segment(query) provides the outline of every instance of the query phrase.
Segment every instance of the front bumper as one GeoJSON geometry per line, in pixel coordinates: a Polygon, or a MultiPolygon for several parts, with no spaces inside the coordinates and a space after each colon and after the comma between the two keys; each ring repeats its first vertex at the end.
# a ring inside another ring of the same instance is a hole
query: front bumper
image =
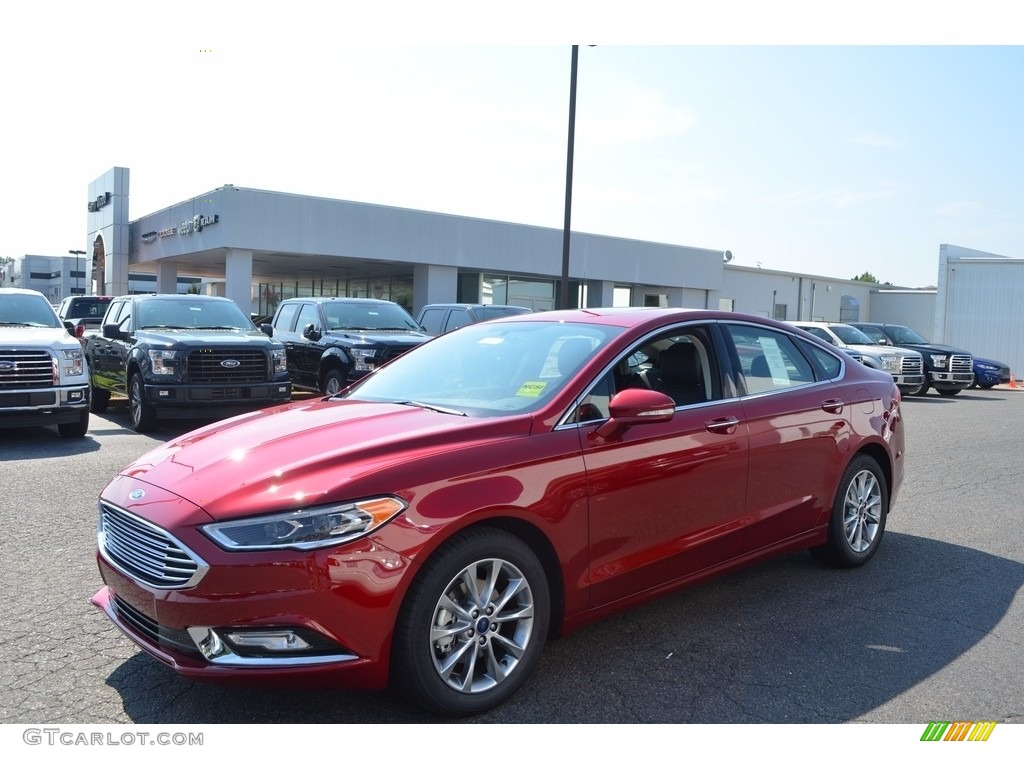
{"type": "Polygon", "coordinates": [[[967,373],[938,371],[928,371],[928,375],[930,384],[936,387],[957,388],[969,388],[974,381],[974,372],[967,373]]]}
{"type": "Polygon", "coordinates": [[[206,681],[315,686],[324,685],[377,691],[386,687],[391,633],[412,563],[368,538],[338,548],[316,551],[227,552],[219,548],[196,528],[210,519],[201,509],[172,494],[128,477],[116,479],[104,492],[103,503],[142,521],[201,562],[196,576],[180,589],[152,586],[118,561],[118,543],[104,533],[96,557],[104,585],[91,600],[126,636],[155,659],[187,677],[206,681]],[[260,637],[293,637],[297,642],[290,647],[260,646],[260,637]],[[127,494],[143,489],[145,501],[132,502],[127,494]]]}
{"type": "Polygon", "coordinates": [[[287,381],[231,386],[192,385],[178,384],[146,384],[145,389],[146,401],[156,409],[158,416],[166,418],[176,416],[182,418],[203,417],[213,411],[230,413],[289,402],[292,396],[292,385],[287,381]]]}
{"type": "Polygon", "coordinates": [[[32,390],[17,390],[0,393],[0,427],[50,426],[78,422],[89,407],[90,389],[88,385],[32,390]]]}

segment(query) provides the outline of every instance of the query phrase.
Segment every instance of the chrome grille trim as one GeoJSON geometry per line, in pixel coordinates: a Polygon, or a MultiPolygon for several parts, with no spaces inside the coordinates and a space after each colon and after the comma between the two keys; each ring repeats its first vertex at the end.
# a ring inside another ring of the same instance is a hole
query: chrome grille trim
{"type": "Polygon", "coordinates": [[[0,360],[14,365],[0,367],[0,385],[5,389],[23,389],[53,387],[57,382],[57,361],[47,350],[38,350],[11,348],[0,348],[0,360]]]}
{"type": "Polygon", "coordinates": [[[97,533],[97,541],[100,552],[113,565],[139,583],[158,589],[186,589],[196,586],[210,567],[197,555],[163,529],[127,511],[101,500],[99,504],[99,523],[97,533]]]}
{"type": "Polygon", "coordinates": [[[907,356],[903,358],[901,370],[902,374],[921,374],[923,371],[923,365],[922,358],[918,356],[914,357],[907,356]]]}
{"type": "Polygon", "coordinates": [[[973,361],[970,355],[952,355],[950,361],[950,371],[955,372],[968,373],[973,372],[973,361]]]}

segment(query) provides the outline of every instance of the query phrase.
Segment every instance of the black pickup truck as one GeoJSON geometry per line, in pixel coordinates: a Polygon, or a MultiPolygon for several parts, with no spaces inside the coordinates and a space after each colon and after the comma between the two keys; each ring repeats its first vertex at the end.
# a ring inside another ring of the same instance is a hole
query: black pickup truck
{"type": "Polygon", "coordinates": [[[909,393],[917,396],[924,395],[932,386],[942,397],[953,397],[974,383],[973,360],[970,352],[947,345],[931,343],[910,327],[895,324],[854,322],[850,324],[862,331],[877,344],[892,345],[912,349],[922,354],[925,377],[921,385],[909,393]]]}
{"type": "Polygon", "coordinates": [[[148,294],[116,297],[107,308],[100,332],[89,338],[86,349],[91,385],[91,406],[93,413],[105,413],[112,395],[127,396],[132,428],[138,432],[150,431],[163,418],[219,418],[291,400],[291,392],[284,345],[270,338],[268,325],[262,331],[229,299],[209,296],[148,294]]]}

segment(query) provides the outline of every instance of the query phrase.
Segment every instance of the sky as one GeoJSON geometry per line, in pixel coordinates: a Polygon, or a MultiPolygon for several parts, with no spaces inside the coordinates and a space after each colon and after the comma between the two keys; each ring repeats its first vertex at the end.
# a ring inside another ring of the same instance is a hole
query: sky
{"type": "Polygon", "coordinates": [[[555,11],[531,0],[511,6],[471,3],[391,4],[359,11],[301,0],[286,5],[254,2],[246,15],[186,0],[159,10],[111,0],[101,7],[61,2],[7,13],[0,37],[0,94],[6,115],[0,141],[0,256],[59,255],[86,247],[87,184],[115,165],[130,168],[130,217],[139,217],[227,184],[550,227],[564,226],[571,43],[583,39],[579,49],[571,218],[572,230],[733,252],[732,264],[849,279],[868,271],[882,282],[911,287],[935,285],[942,242],[1009,256],[1024,256],[1022,208],[1024,33],[1003,33],[1021,26],[1000,3],[978,2],[969,18],[947,3],[878,3],[830,4],[833,15],[819,19],[821,4],[789,0],[768,4],[718,3],[714,14],[683,3],[631,2],[629,18],[611,2],[567,3],[555,11]],[[765,14],[768,7],[806,23],[804,28],[765,14]]]}

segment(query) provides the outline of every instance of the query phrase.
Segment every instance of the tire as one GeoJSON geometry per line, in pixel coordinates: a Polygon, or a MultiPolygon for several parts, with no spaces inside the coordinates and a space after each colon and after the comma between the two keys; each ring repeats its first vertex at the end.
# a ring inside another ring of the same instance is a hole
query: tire
{"type": "Polygon", "coordinates": [[[961,390],[960,388],[944,388],[942,389],[937,389],[938,394],[943,397],[952,397],[956,396],[960,394],[961,390]]]}
{"type": "Polygon", "coordinates": [[[915,388],[910,389],[908,392],[909,395],[914,396],[922,396],[926,394],[929,388],[929,384],[927,382],[923,382],[922,384],[915,388]]]}
{"type": "Polygon", "coordinates": [[[90,412],[97,414],[104,414],[108,409],[110,398],[110,391],[93,386],[91,389],[90,412]]]}
{"type": "Polygon", "coordinates": [[[546,575],[535,553],[520,539],[502,530],[482,528],[462,532],[443,545],[424,567],[406,597],[398,618],[392,651],[391,685],[411,703],[436,714],[463,717],[481,713],[506,701],[524,684],[538,663],[547,635],[550,617],[550,599],[546,575]]]}
{"type": "Polygon", "coordinates": [[[330,396],[337,394],[346,384],[344,375],[340,369],[333,367],[326,372],[323,378],[323,385],[322,390],[323,394],[330,396]]]}
{"type": "Polygon", "coordinates": [[[84,410],[77,422],[58,424],[58,431],[61,437],[68,438],[80,438],[85,436],[88,430],[90,414],[88,410],[84,410]]]}
{"type": "Polygon", "coordinates": [[[827,544],[811,551],[813,555],[829,565],[846,568],[858,567],[868,562],[874,555],[880,545],[884,533],[888,513],[889,497],[885,478],[875,460],[862,453],[853,459],[845,471],[840,482],[829,522],[827,544]]]}
{"type": "Polygon", "coordinates": [[[156,425],[156,419],[153,407],[145,402],[145,390],[141,375],[135,372],[130,378],[128,391],[129,411],[132,429],[138,433],[145,433],[153,430],[156,425]]]}
{"type": "Polygon", "coordinates": [[[987,390],[992,388],[996,385],[992,383],[985,383],[987,384],[973,385],[971,387],[978,386],[982,389],[987,390]]]}

